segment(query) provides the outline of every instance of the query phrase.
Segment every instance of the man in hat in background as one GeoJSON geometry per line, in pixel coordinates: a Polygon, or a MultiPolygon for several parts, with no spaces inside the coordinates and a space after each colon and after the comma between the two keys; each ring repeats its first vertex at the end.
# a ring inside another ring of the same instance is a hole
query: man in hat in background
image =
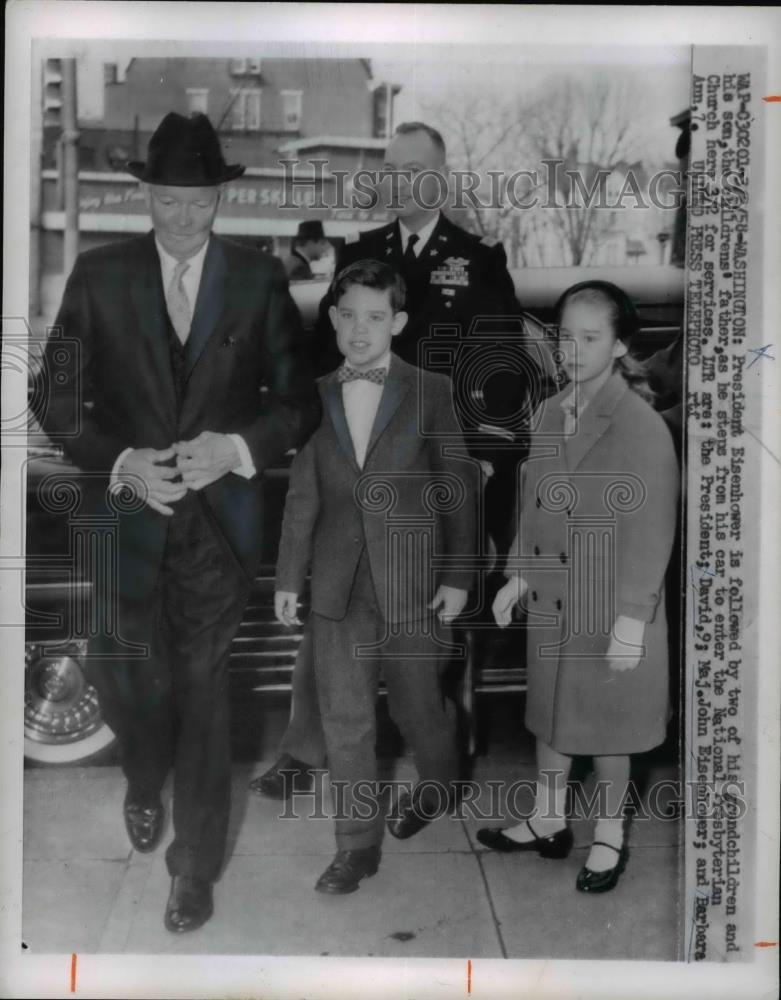
{"type": "Polygon", "coordinates": [[[160,790],[173,767],[173,840],[165,856],[172,881],[164,922],[173,933],[196,929],[212,916],[212,889],[224,860],[230,801],[228,654],[260,562],[263,527],[261,472],[307,438],[319,421],[319,405],[297,311],[280,261],[212,234],[222,185],[242,175],[244,167],[225,163],[217,135],[206,115],[167,114],[149,142],[147,162],[130,162],[127,169],[143,183],[154,231],[80,254],[68,280],[45,362],[58,373],[36,415],[80,470],[85,510],[100,517],[116,542],[117,567],[92,587],[99,623],[106,623],[91,646],[87,668],[105,717],[118,737],[127,787],[123,816],[132,845],[141,852],[153,851],[162,836],[164,814],[160,790]]]}
{"type": "Polygon", "coordinates": [[[325,237],[323,226],[319,220],[305,220],[299,224],[290,257],[285,262],[289,280],[310,280],[316,277],[311,267],[311,262],[320,260],[330,252],[330,244],[325,237]]]}

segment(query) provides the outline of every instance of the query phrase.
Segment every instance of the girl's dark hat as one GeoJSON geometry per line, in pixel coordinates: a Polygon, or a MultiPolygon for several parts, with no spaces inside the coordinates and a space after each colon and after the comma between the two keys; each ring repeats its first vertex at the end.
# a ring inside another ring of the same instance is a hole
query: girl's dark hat
{"type": "Polygon", "coordinates": [[[215,186],[241,176],[245,170],[245,166],[225,163],[217,133],[206,115],[197,112],[189,118],[173,112],[166,115],[148,142],[148,161],[129,161],[126,170],[140,180],[150,184],[190,187],[215,186]]]}

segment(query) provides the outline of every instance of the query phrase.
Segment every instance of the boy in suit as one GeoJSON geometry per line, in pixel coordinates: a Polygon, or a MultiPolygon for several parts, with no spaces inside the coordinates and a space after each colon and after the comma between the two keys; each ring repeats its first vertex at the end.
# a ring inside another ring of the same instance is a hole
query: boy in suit
{"type": "Polygon", "coordinates": [[[362,878],[377,872],[382,829],[376,793],[375,706],[380,665],[388,688],[390,712],[415,756],[420,781],[413,792],[401,795],[387,828],[392,835],[406,839],[447,808],[458,767],[453,726],[446,712],[439,682],[440,666],[445,662],[450,623],[464,609],[472,575],[464,559],[475,551],[477,478],[474,461],[468,457],[453,409],[449,378],[424,372],[391,355],[391,341],[405,325],[403,280],[387,263],[357,261],[336,276],[330,315],[344,363],[320,382],[323,422],[293,463],[280,544],[274,611],[283,623],[296,624],[298,599],[311,561],[311,626],[316,685],[333,788],[344,790],[336,822],[337,855],[315,885],[318,892],[354,892],[362,878]],[[434,572],[432,554],[445,568],[434,572]]]}
{"type": "MultiPolygon", "coordinates": [[[[443,351],[424,351],[422,346],[438,327],[458,328],[464,345],[469,345],[471,379],[480,368],[486,371],[479,398],[472,396],[468,414],[462,404],[462,428],[469,433],[471,454],[482,460],[487,477],[483,507],[485,526],[503,557],[513,537],[512,515],[518,466],[527,453],[523,422],[516,421],[510,436],[486,432],[485,424],[508,428],[514,414],[532,413],[546,394],[546,378],[531,354],[523,350],[519,334],[524,325],[502,244],[463,230],[433,206],[447,174],[445,143],[441,134],[423,121],[399,124],[384,153],[382,197],[396,219],[385,226],[349,236],[337,253],[336,272],[360,260],[374,259],[391,265],[405,280],[407,323],[393,341],[393,353],[411,364],[429,368],[436,357],[440,367],[443,351]],[[495,364],[499,343],[505,360],[511,356],[512,364],[495,364]],[[475,352],[480,352],[486,364],[474,365],[475,352]],[[393,196],[389,178],[396,177],[397,197],[393,196]],[[482,432],[473,415],[482,410],[482,432]]],[[[291,718],[274,765],[249,783],[252,792],[279,799],[311,785],[312,770],[322,766],[324,750],[316,704],[309,646],[303,643],[294,667],[291,718]]],[[[339,353],[328,314],[334,303],[330,289],[320,304],[314,340],[316,374],[327,372],[339,363],[339,353]]],[[[458,364],[447,373],[456,384],[465,376],[458,364]]],[[[464,383],[455,397],[463,399],[464,383]]]]}

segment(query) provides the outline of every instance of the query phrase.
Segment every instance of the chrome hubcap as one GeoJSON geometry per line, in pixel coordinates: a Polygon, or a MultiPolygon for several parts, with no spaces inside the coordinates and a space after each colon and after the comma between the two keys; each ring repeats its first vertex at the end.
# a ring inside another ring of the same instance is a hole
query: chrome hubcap
{"type": "Polygon", "coordinates": [[[82,739],[99,729],[102,723],[96,690],[86,681],[76,650],[71,649],[60,655],[44,656],[40,649],[34,648],[28,653],[25,676],[25,734],[28,739],[51,744],[67,743],[82,739]]]}

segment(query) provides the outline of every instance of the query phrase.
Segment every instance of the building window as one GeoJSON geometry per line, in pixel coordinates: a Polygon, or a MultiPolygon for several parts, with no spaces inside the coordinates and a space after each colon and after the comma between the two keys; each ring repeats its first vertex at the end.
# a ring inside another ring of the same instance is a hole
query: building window
{"type": "Polygon", "coordinates": [[[302,91],[284,90],[280,92],[282,104],[282,127],[284,131],[299,131],[301,123],[302,99],[302,91]]]}
{"type": "Polygon", "coordinates": [[[390,89],[387,84],[381,84],[373,93],[373,135],[377,138],[389,138],[391,133],[391,116],[392,108],[391,104],[392,98],[389,92],[390,89]]]}
{"type": "Polygon", "coordinates": [[[186,92],[187,100],[187,108],[189,115],[198,112],[208,115],[208,98],[209,90],[206,88],[187,88],[186,92]]]}
{"type": "Polygon", "coordinates": [[[257,89],[231,89],[231,96],[232,101],[229,120],[231,131],[259,131],[261,122],[261,91],[257,89]]]}
{"type": "Polygon", "coordinates": [[[252,76],[259,77],[261,74],[261,59],[230,59],[230,74],[233,76],[252,76]]]}

